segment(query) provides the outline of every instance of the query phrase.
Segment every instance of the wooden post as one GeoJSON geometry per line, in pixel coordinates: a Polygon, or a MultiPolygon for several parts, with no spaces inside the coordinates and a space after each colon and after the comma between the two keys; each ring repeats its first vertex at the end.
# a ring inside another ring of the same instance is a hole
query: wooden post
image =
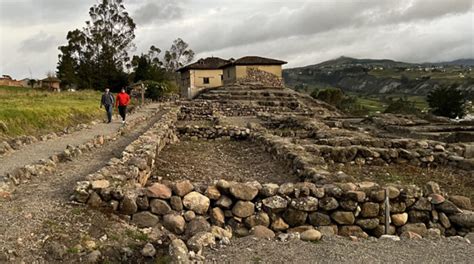
{"type": "Polygon", "coordinates": [[[145,95],[145,88],[143,83],[141,83],[141,103],[142,107],[144,105],[145,95]]]}
{"type": "Polygon", "coordinates": [[[389,193],[388,188],[385,188],[385,199],[384,203],[385,207],[385,234],[387,234],[389,233],[390,215],[390,208],[389,197],[389,193]]]}

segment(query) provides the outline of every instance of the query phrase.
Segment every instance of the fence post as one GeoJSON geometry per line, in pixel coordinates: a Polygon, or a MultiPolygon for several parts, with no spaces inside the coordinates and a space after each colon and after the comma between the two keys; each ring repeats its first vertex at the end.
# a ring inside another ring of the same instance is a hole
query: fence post
{"type": "Polygon", "coordinates": [[[390,208],[389,197],[389,193],[388,188],[385,188],[385,202],[384,200],[385,208],[385,234],[387,234],[389,233],[390,215],[390,208]]]}

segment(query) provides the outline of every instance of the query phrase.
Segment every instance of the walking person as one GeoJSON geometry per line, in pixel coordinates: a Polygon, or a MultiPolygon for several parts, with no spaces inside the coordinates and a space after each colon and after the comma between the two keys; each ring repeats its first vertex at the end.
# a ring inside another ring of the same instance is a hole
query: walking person
{"type": "Polygon", "coordinates": [[[104,106],[107,115],[108,123],[111,123],[112,119],[113,107],[115,102],[114,97],[110,92],[110,88],[106,88],[104,94],[103,94],[101,99],[101,103],[100,107],[104,106]]]}
{"type": "Polygon", "coordinates": [[[122,88],[120,93],[118,95],[117,93],[116,101],[116,105],[118,108],[119,113],[122,118],[122,124],[124,124],[125,123],[127,107],[130,101],[130,96],[126,93],[124,88],[122,88]]]}

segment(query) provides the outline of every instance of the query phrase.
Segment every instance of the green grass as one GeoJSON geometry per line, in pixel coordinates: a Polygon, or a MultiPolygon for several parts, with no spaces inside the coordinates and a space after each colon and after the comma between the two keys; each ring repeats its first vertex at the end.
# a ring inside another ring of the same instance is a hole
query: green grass
{"type": "Polygon", "coordinates": [[[416,108],[423,110],[428,110],[429,107],[424,96],[412,96],[392,94],[387,95],[385,100],[380,96],[366,96],[358,94],[351,94],[357,96],[357,102],[363,106],[369,109],[370,114],[373,114],[377,112],[384,112],[388,105],[388,101],[387,99],[391,98],[392,100],[396,100],[399,98],[405,98],[409,101],[414,102],[416,108]]]}
{"type": "Polygon", "coordinates": [[[99,106],[101,93],[96,91],[88,91],[68,92],[54,93],[35,90],[28,88],[0,86],[0,123],[4,123],[3,130],[0,126],[0,138],[11,137],[22,135],[39,135],[54,131],[60,130],[68,126],[72,126],[98,118],[103,115],[103,109],[99,109],[99,106]]]}

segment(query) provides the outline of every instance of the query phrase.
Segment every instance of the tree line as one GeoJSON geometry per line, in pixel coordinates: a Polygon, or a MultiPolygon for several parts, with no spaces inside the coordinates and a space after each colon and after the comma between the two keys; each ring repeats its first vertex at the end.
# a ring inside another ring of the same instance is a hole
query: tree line
{"type": "Polygon", "coordinates": [[[98,3],[93,5],[89,10],[90,20],[85,22],[85,27],[69,31],[66,36],[67,44],[59,47],[59,54],[56,74],[64,87],[75,87],[79,89],[95,89],[100,90],[108,87],[115,91],[132,83],[140,81],[152,82],[164,86],[174,81],[176,70],[194,59],[194,53],[187,43],[180,38],[175,39],[170,48],[164,52],[153,45],[148,52],[131,56],[132,51],[136,49],[134,44],[136,24],[127,11],[122,0],[102,0],[98,3]]]}

